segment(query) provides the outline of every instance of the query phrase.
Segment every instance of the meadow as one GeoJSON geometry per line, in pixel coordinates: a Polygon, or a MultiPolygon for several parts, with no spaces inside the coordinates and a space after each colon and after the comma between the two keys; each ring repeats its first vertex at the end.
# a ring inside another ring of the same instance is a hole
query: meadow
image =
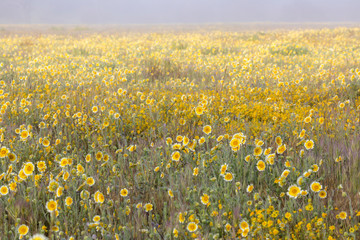
{"type": "Polygon", "coordinates": [[[335,28],[258,31],[181,31],[65,34],[48,33],[1,34],[0,41],[0,239],[236,239],[360,239],[360,231],[360,28],[335,28]]]}

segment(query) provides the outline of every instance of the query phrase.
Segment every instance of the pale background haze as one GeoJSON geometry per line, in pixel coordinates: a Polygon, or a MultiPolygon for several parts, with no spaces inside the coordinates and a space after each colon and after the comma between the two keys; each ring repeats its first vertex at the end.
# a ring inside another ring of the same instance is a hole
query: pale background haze
{"type": "Polygon", "coordinates": [[[189,23],[225,23],[248,22],[360,22],[360,0],[245,0],[127,0],[10,0],[0,0],[0,24],[95,24],[146,24],[189,23]]]}

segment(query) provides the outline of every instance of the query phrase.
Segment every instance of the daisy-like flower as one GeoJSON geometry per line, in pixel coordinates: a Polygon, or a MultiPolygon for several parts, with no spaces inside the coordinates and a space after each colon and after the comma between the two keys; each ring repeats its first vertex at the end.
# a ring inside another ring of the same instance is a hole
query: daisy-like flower
{"type": "Polygon", "coordinates": [[[267,148],[266,150],[265,148],[264,155],[266,156],[270,154],[271,152],[271,148],[267,148]]]}
{"type": "Polygon", "coordinates": [[[150,203],[146,203],[148,204],[145,204],[144,208],[146,212],[149,212],[153,210],[153,205],[150,203]]]}
{"type": "Polygon", "coordinates": [[[319,168],[320,167],[316,164],[313,164],[312,167],[312,171],[314,172],[318,172],[319,168]]]}
{"type": "Polygon", "coordinates": [[[44,172],[45,171],[47,167],[46,168],[46,163],[43,161],[38,161],[40,162],[36,162],[38,163],[36,164],[38,169],[40,172],[44,172]]]}
{"type": "Polygon", "coordinates": [[[307,150],[313,149],[314,148],[314,144],[313,140],[307,140],[304,145],[307,150]]]}
{"type": "Polygon", "coordinates": [[[288,189],[287,195],[292,198],[295,198],[296,199],[299,195],[301,191],[301,189],[296,185],[291,185],[288,189]]]}
{"type": "Polygon", "coordinates": [[[318,182],[315,182],[311,183],[310,187],[313,192],[318,192],[322,189],[322,185],[318,182]]]}
{"type": "Polygon", "coordinates": [[[24,172],[27,176],[32,175],[33,172],[35,168],[34,164],[31,162],[27,162],[26,164],[25,162],[24,169],[23,167],[24,172]]]}
{"type": "Polygon", "coordinates": [[[347,213],[343,211],[341,212],[340,212],[338,216],[339,216],[340,219],[345,220],[347,217],[347,213]]]}
{"type": "Polygon", "coordinates": [[[303,176],[307,178],[311,175],[312,171],[310,168],[308,171],[304,172],[303,176]]]}
{"type": "Polygon", "coordinates": [[[44,147],[48,147],[50,145],[50,141],[49,140],[45,138],[42,143],[44,147]]]}
{"type": "Polygon", "coordinates": [[[179,221],[180,223],[184,223],[185,222],[185,218],[186,212],[185,213],[181,213],[180,211],[179,216],[179,221]]]}
{"type": "Polygon", "coordinates": [[[203,194],[201,197],[201,203],[205,205],[207,205],[209,202],[209,195],[207,194],[203,194]]]}
{"type": "Polygon", "coordinates": [[[242,237],[246,238],[250,230],[248,229],[250,228],[247,228],[243,230],[241,234],[242,236],[242,237]]]}
{"type": "Polygon", "coordinates": [[[262,148],[258,146],[258,147],[255,148],[253,154],[255,156],[260,156],[262,154],[263,150],[262,148]]]}
{"type": "Polygon", "coordinates": [[[203,132],[208,135],[212,132],[212,129],[210,125],[206,125],[205,127],[204,125],[203,132]]]}
{"type": "Polygon", "coordinates": [[[97,152],[95,155],[95,157],[97,161],[101,161],[101,160],[103,157],[103,153],[101,152],[97,152]]]}
{"type": "Polygon", "coordinates": [[[254,188],[253,184],[250,185],[249,184],[246,190],[249,194],[250,193],[252,192],[254,188]]]}
{"type": "Polygon", "coordinates": [[[278,146],[277,151],[278,154],[281,154],[285,152],[286,150],[286,145],[285,144],[283,145],[278,146]]]}
{"type": "Polygon", "coordinates": [[[95,222],[99,222],[101,218],[99,215],[95,215],[93,218],[94,223],[95,222]]]}
{"type": "Polygon", "coordinates": [[[225,181],[229,182],[233,180],[233,174],[229,172],[227,173],[225,173],[224,178],[225,181]]]}
{"type": "Polygon", "coordinates": [[[95,183],[95,181],[93,177],[88,177],[86,180],[86,184],[89,186],[93,186],[95,183]]]}
{"type": "Polygon", "coordinates": [[[199,144],[202,145],[204,142],[205,144],[206,139],[203,137],[202,136],[199,140],[199,144]]]}
{"type": "Polygon", "coordinates": [[[189,222],[187,226],[187,230],[190,232],[194,232],[197,231],[198,227],[198,225],[194,222],[189,222]]]}
{"type": "Polygon", "coordinates": [[[72,198],[68,196],[68,197],[65,198],[65,205],[69,207],[73,204],[73,199],[72,198]]]}
{"type": "Polygon", "coordinates": [[[200,116],[201,115],[203,114],[204,110],[201,106],[199,106],[195,108],[195,111],[196,115],[200,116]]]}
{"type": "Polygon", "coordinates": [[[305,123],[310,123],[312,119],[311,120],[311,116],[307,116],[304,120],[305,123]]]}
{"type": "Polygon", "coordinates": [[[59,188],[58,186],[56,193],[56,197],[60,197],[63,193],[64,188],[60,186],[59,188]]]}
{"type": "Polygon", "coordinates": [[[193,169],[193,176],[197,176],[199,172],[199,168],[197,167],[193,169]]]}
{"type": "Polygon", "coordinates": [[[300,187],[302,185],[304,178],[301,176],[297,178],[297,183],[300,187]]]}
{"type": "Polygon", "coordinates": [[[321,116],[318,120],[318,121],[321,126],[324,122],[324,118],[322,117],[321,116]]]}
{"type": "Polygon", "coordinates": [[[222,175],[222,177],[225,173],[228,167],[229,166],[225,163],[226,164],[221,165],[220,170],[220,175],[222,175]]]}
{"type": "Polygon", "coordinates": [[[124,188],[122,190],[121,188],[120,194],[123,198],[124,197],[128,196],[128,189],[124,188]]]}
{"type": "Polygon", "coordinates": [[[304,138],[306,131],[307,130],[303,129],[302,130],[299,135],[299,138],[302,139],[304,138]]]}
{"type": "Polygon", "coordinates": [[[45,235],[41,234],[37,234],[33,235],[30,239],[31,240],[48,240],[48,239],[45,235]]]}
{"type": "Polygon", "coordinates": [[[4,185],[5,186],[1,186],[0,189],[0,194],[3,196],[7,195],[9,192],[9,188],[8,187],[4,185]]]}
{"type": "Polygon", "coordinates": [[[28,131],[26,130],[22,130],[20,134],[20,139],[23,141],[25,141],[29,136],[30,135],[28,131]]]}
{"type": "Polygon", "coordinates": [[[189,139],[189,138],[185,136],[185,138],[184,136],[182,143],[183,141],[183,146],[187,146],[188,145],[190,140],[189,139]]]}
{"type": "Polygon", "coordinates": [[[97,106],[93,106],[91,110],[92,110],[93,113],[97,113],[98,111],[98,107],[97,106]]]}
{"type": "Polygon", "coordinates": [[[186,120],[182,118],[179,120],[179,124],[181,125],[185,125],[186,124],[186,120]]]}
{"type": "Polygon", "coordinates": [[[230,143],[231,148],[235,149],[233,148],[238,148],[239,147],[241,143],[240,139],[236,138],[232,138],[230,142],[230,143]]]}
{"type": "Polygon", "coordinates": [[[22,236],[26,235],[28,232],[29,231],[29,227],[23,224],[22,226],[21,224],[18,228],[18,233],[22,236]]]}
{"type": "Polygon", "coordinates": [[[305,196],[309,193],[308,192],[307,190],[301,190],[301,193],[299,193],[303,196],[305,196]]]}
{"type": "Polygon", "coordinates": [[[168,191],[168,195],[171,197],[169,198],[173,198],[174,196],[173,192],[170,188],[168,191]]]}
{"type": "Polygon", "coordinates": [[[176,151],[172,153],[172,160],[178,162],[179,161],[181,156],[179,151],[176,151]]]}
{"type": "Polygon", "coordinates": [[[290,172],[290,170],[286,169],[282,172],[281,176],[286,178],[289,174],[290,172]]]}
{"type": "Polygon", "coordinates": [[[95,191],[94,198],[95,202],[98,203],[103,203],[105,199],[104,195],[99,191],[97,191],[96,193],[95,191]]]}
{"type": "Polygon", "coordinates": [[[176,138],[177,143],[178,142],[182,142],[184,137],[180,135],[179,134],[176,138]]]}
{"type": "Polygon", "coordinates": [[[68,159],[66,158],[62,158],[60,161],[60,167],[64,167],[68,165],[68,159]]]}
{"type": "Polygon", "coordinates": [[[51,199],[46,203],[46,207],[47,211],[51,213],[57,210],[57,202],[55,200],[51,199]]]}
{"type": "Polygon", "coordinates": [[[305,152],[304,153],[304,149],[301,149],[299,153],[299,156],[302,158],[303,157],[305,152]]]}
{"type": "Polygon", "coordinates": [[[17,160],[17,158],[16,154],[12,153],[10,153],[9,152],[8,157],[11,162],[13,162],[17,160]]]}
{"type": "Polygon", "coordinates": [[[225,226],[225,230],[226,232],[230,232],[231,228],[231,226],[228,222],[225,226]]]}
{"type": "Polygon", "coordinates": [[[278,146],[282,145],[282,138],[279,136],[278,135],[275,139],[275,141],[278,146]]]}
{"type": "Polygon", "coordinates": [[[266,165],[264,161],[260,160],[257,162],[257,166],[256,166],[259,172],[260,171],[264,171],[266,167],[266,165]]]}
{"type": "Polygon", "coordinates": [[[273,153],[274,154],[270,154],[266,156],[265,161],[267,164],[274,165],[275,163],[275,154],[273,153]]]}
{"type": "Polygon", "coordinates": [[[248,229],[249,228],[249,224],[244,220],[242,220],[239,225],[242,230],[248,229]]]}
{"type": "Polygon", "coordinates": [[[327,197],[327,192],[325,190],[321,190],[320,192],[319,190],[319,197],[323,199],[327,197]]]}

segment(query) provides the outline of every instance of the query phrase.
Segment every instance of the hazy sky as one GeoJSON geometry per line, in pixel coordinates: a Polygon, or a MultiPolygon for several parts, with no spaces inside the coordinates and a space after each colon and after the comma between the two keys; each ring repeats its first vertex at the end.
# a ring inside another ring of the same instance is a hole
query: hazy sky
{"type": "Polygon", "coordinates": [[[126,0],[5,0],[0,0],[0,24],[16,23],[75,24],[135,24],[158,23],[202,23],[241,22],[360,22],[360,0],[126,0]]]}

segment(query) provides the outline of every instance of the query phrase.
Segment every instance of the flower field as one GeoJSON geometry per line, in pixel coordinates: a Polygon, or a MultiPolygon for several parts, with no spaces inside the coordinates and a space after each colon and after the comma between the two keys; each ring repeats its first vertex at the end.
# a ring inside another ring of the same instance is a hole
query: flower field
{"type": "Polygon", "coordinates": [[[360,28],[337,28],[312,30],[280,30],[251,32],[211,31],[188,32],[184,31],[153,33],[132,32],[108,34],[88,33],[80,35],[62,34],[12,34],[0,36],[0,223],[0,239],[245,239],[360,239],[360,28]]]}

